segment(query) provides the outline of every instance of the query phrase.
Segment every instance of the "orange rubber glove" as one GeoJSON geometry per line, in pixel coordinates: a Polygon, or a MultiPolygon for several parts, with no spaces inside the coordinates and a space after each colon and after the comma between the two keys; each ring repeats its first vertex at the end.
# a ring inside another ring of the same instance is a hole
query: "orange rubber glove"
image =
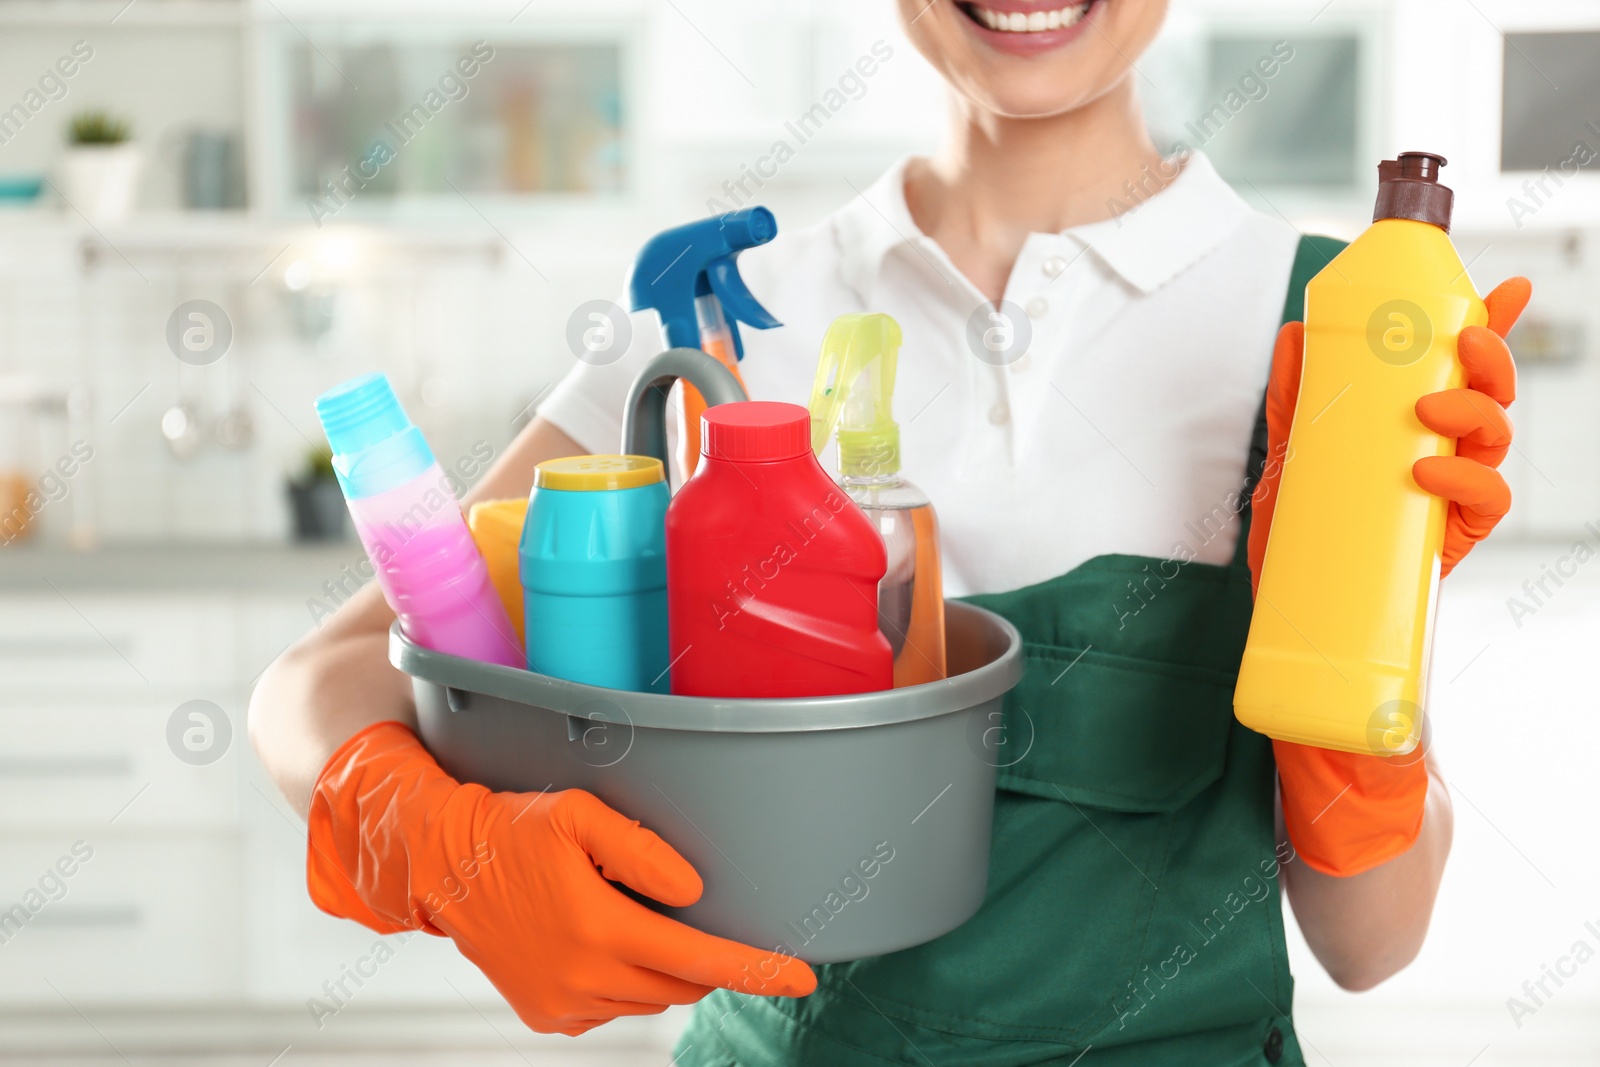
{"type": "MultiPolygon", "coordinates": [[[[1505,409],[1515,397],[1516,367],[1504,339],[1531,297],[1531,282],[1518,276],[1499,285],[1486,298],[1488,327],[1468,327],[1459,334],[1457,353],[1466,374],[1466,387],[1425,395],[1416,404],[1417,419],[1434,432],[1457,439],[1456,456],[1421,458],[1412,469],[1418,487],[1450,501],[1442,554],[1442,574],[1447,574],[1505,516],[1510,506],[1510,490],[1497,468],[1509,449],[1513,430],[1505,409]]],[[[1286,828],[1297,853],[1316,871],[1346,877],[1375,867],[1410,849],[1420,832],[1429,778],[1420,748],[1405,757],[1352,754],[1274,740],[1286,828]]],[[[1304,324],[1291,321],[1278,334],[1267,395],[1268,461],[1253,498],[1248,554],[1253,583],[1258,580],[1282,471],[1282,462],[1299,388],[1304,339],[1304,324]]]]}
{"type": "Polygon", "coordinates": [[[308,885],[313,902],[330,914],[355,920],[382,934],[414,929],[451,937],[464,956],[480,968],[530,1029],[576,1035],[621,1015],[657,1014],[670,1005],[696,1002],[716,987],[769,995],[803,996],[815,989],[815,976],[800,960],[704,934],[643,906],[611,884],[613,880],[671,906],[685,906],[698,899],[704,887],[694,868],[661,839],[580,789],[534,795],[492,792],[483,786],[458,783],[442,770],[409,729],[395,721],[370,725],[346,741],[325,765],[314,790],[309,816],[308,885]]]}

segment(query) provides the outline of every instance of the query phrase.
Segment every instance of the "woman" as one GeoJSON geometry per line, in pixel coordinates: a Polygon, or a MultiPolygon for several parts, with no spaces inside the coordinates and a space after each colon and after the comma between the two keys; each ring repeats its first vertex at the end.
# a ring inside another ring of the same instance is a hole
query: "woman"
{"type": "MultiPolygon", "coordinates": [[[[1133,66],[1164,20],[1164,0],[1097,0],[1053,11],[1024,1],[899,0],[906,33],[951,86],[951,135],[938,157],[906,161],[823,223],[746,254],[740,264],[753,292],[788,325],[748,338],[744,373],[754,397],[805,402],[821,334],[838,313],[886,310],[905,327],[898,401],[907,474],[933,497],[942,518],[947,589],[1007,615],[1028,641],[1026,675],[1006,707],[1011,730],[1029,729],[1028,753],[1000,770],[989,895],[976,917],[939,941],[891,956],[818,968],[697,933],[644,909],[605,880],[679,906],[698,897],[699,877],[660,839],[585,794],[497,795],[449,780],[415,740],[408,683],[384,661],[389,613],[372,587],[267,672],[252,703],[251,735],[269,771],[310,820],[309,885],[319,906],[385,932],[415,927],[452,936],[532,1028],[577,1033],[612,1018],[705,999],[679,1046],[677,1064],[1068,1064],[1093,1049],[1093,1064],[1298,1064],[1278,882],[1317,958],[1343,987],[1369,989],[1406,965],[1421,947],[1451,840],[1451,804],[1433,763],[1336,754],[1270,742],[1234,723],[1228,702],[1251,608],[1249,571],[1260,559],[1298,382],[1301,335],[1297,319],[1304,282],[1338,249],[1246,207],[1200,155],[1164,161],[1142,125],[1133,66]],[[970,350],[964,338],[1002,300],[1023,309],[1029,342],[970,350]],[[1253,520],[1241,493],[1271,369],[1253,520]]],[[[1462,332],[1459,349],[1472,387],[1423,399],[1418,418],[1459,442],[1459,456],[1417,464],[1418,485],[1451,500],[1446,568],[1486,534],[1510,504],[1496,466],[1509,446],[1514,370],[1502,338],[1529,295],[1520,278],[1490,294],[1490,326],[1462,332]]],[[[613,366],[574,368],[474,495],[525,495],[537,461],[616,447],[623,394],[655,331],[640,318],[634,347],[613,366]]]]}

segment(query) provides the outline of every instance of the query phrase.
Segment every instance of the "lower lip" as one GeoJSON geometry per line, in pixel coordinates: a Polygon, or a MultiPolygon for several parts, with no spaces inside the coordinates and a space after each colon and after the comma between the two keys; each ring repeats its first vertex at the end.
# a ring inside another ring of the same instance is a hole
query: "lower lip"
{"type": "Polygon", "coordinates": [[[1021,56],[1033,56],[1061,47],[1075,40],[1087,30],[1089,21],[1097,16],[1104,3],[1100,0],[1091,6],[1082,19],[1070,27],[1035,32],[1015,33],[992,30],[975,20],[963,10],[958,10],[957,14],[980,39],[998,51],[1021,56]]]}

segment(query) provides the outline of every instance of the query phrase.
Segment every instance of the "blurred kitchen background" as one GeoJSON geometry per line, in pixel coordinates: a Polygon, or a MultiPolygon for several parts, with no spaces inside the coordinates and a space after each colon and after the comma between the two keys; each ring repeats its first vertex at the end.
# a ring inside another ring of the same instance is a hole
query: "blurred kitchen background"
{"type": "MultiPolygon", "coordinates": [[[[584,301],[616,297],[635,247],[655,230],[725,206],[765,202],[789,230],[823,217],[903,153],[929,150],[942,126],[941,88],[898,31],[890,0],[390,0],[0,0],[0,877],[0,910],[42,899],[27,923],[0,924],[0,1061],[38,1064],[664,1064],[681,1016],[619,1022],[578,1041],[529,1035],[449,944],[418,936],[377,955],[374,935],[316,913],[304,894],[302,828],[257,766],[243,733],[248,691],[270,659],[355,587],[359,548],[331,526],[312,396],[367,369],[387,370],[445,462],[504,447],[571,360],[568,319],[584,301]],[[894,50],[801,144],[790,126],[881,40],[894,50]],[[761,161],[781,139],[795,150],[776,172],[761,161]]],[[[1306,230],[1353,237],[1369,216],[1378,158],[1416,147],[1445,153],[1457,199],[1455,238],[1481,291],[1514,272],[1536,279],[1535,302],[1514,340],[1522,369],[1511,518],[1446,586],[1435,659],[1435,742],[1456,789],[1457,844],[1429,945],[1412,969],[1361,997],[1336,991],[1296,940],[1300,1027],[1310,1063],[1347,1067],[1594,1064],[1600,1052],[1600,865],[1594,843],[1600,592],[1600,437],[1600,22],[1593,0],[1175,0],[1168,29],[1138,71],[1158,139],[1203,148],[1248,200],[1306,230]],[[1282,41],[1294,51],[1271,79],[1241,81],[1282,41]]]]}

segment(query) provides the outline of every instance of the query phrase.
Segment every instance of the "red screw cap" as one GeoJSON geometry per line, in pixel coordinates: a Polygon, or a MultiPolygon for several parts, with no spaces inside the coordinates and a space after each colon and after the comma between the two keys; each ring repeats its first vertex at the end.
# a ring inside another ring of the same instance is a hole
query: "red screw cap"
{"type": "Polygon", "coordinates": [[[707,458],[757,462],[789,459],[810,452],[810,415],[807,409],[797,404],[762,401],[748,401],[718,405],[707,409],[702,416],[702,454],[707,458]]]}

